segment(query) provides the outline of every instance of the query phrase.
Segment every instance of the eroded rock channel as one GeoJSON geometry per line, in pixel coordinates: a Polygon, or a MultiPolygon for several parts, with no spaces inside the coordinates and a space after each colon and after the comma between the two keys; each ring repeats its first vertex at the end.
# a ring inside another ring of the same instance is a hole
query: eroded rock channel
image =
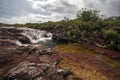
{"type": "Polygon", "coordinates": [[[48,32],[29,28],[17,28],[11,27],[7,28],[4,27],[0,28],[0,80],[120,80],[120,52],[101,48],[99,47],[82,44],[76,43],[70,43],[66,44],[58,45],[55,47],[53,47],[57,44],[51,39],[57,40],[61,42],[67,41],[60,37],[62,36],[56,35],[56,36],[48,32]]]}
{"type": "Polygon", "coordinates": [[[60,60],[59,56],[50,48],[46,48],[45,46],[41,45],[37,45],[38,42],[43,41],[50,40],[52,35],[50,33],[42,31],[32,30],[34,29],[13,28],[0,28],[0,80],[66,80],[68,75],[71,74],[69,73],[71,72],[66,69],[61,68],[57,66],[60,60]],[[35,34],[36,33],[38,34],[35,34]]]}

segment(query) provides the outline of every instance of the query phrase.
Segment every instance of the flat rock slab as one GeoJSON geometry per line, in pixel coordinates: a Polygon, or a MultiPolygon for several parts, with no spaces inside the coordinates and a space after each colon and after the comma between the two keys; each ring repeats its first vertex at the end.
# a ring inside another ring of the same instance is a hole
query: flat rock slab
{"type": "Polygon", "coordinates": [[[67,78],[64,76],[69,74],[69,71],[63,69],[57,68],[55,63],[47,64],[49,63],[30,63],[29,61],[25,61],[23,62],[22,62],[12,69],[10,70],[8,74],[4,80],[6,79],[10,80],[8,79],[12,80],[16,79],[17,80],[32,80],[30,79],[35,80],[64,80],[67,78]]]}

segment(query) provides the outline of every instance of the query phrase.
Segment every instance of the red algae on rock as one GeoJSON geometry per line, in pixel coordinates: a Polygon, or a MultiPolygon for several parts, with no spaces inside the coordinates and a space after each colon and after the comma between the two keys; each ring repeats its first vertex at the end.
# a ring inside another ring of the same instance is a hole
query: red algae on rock
{"type": "Polygon", "coordinates": [[[80,44],[76,44],[75,42],[75,44],[59,45],[55,48],[54,49],[59,55],[61,59],[61,62],[59,64],[60,67],[69,69],[74,74],[70,76],[69,75],[69,80],[74,80],[74,78],[77,78],[79,80],[120,80],[120,69],[119,64],[120,64],[119,60],[115,60],[112,58],[110,58],[114,56],[111,56],[115,54],[115,57],[117,57],[120,56],[120,55],[117,54],[117,56],[116,55],[115,53],[119,53],[119,52],[108,50],[97,47],[80,44]],[[103,50],[105,53],[100,54],[97,52],[102,52],[103,50]],[[111,52],[110,54],[108,53],[111,52]]]}

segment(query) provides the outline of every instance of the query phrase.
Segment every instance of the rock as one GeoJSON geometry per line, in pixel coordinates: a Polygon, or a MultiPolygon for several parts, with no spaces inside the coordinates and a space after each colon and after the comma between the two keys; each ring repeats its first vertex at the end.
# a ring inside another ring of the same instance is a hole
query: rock
{"type": "Polygon", "coordinates": [[[95,45],[102,48],[103,46],[97,43],[95,45]]]}
{"type": "MultiPolygon", "coordinates": [[[[8,78],[6,79],[9,80],[28,80],[32,77],[23,72],[20,73],[13,76],[11,76],[8,78]]],[[[5,79],[4,78],[4,80],[5,80],[5,79]]]]}
{"type": "Polygon", "coordinates": [[[88,45],[92,45],[92,46],[96,44],[92,41],[88,41],[87,43],[88,45]]]}
{"type": "Polygon", "coordinates": [[[30,39],[25,36],[21,35],[21,37],[19,34],[18,39],[22,44],[31,44],[31,41],[29,40],[30,39]]]}
{"type": "Polygon", "coordinates": [[[68,39],[67,38],[62,36],[59,34],[53,34],[53,35],[52,39],[58,41],[64,42],[68,42],[68,39]]]}
{"type": "MultiPolygon", "coordinates": [[[[31,44],[30,40],[25,36],[19,33],[22,31],[15,29],[17,28],[10,28],[12,29],[4,28],[0,28],[0,72],[1,70],[0,76],[0,80],[65,80],[65,76],[66,72],[63,68],[63,74],[61,71],[59,75],[58,72],[60,68],[57,67],[58,62],[56,60],[58,59],[52,55],[50,54],[53,54],[52,49],[50,48],[47,49],[41,46],[36,46],[35,44],[31,44]],[[45,54],[46,55],[41,55],[41,54],[45,54]],[[55,58],[55,60],[52,59],[55,58]],[[23,46],[26,45],[28,46],[23,46]],[[31,54],[33,55],[30,55],[31,54]],[[52,56],[49,56],[50,55],[52,56]]],[[[47,37],[49,37],[49,35],[44,35],[47,37]]]]}
{"type": "Polygon", "coordinates": [[[21,63],[16,66],[16,67],[11,70],[10,71],[8,75],[6,76],[4,80],[6,79],[9,80],[32,80],[30,79],[35,80],[65,80],[65,76],[63,76],[67,74],[67,73],[64,69],[60,69],[56,68],[58,67],[54,68],[50,65],[52,65],[52,62],[51,64],[43,63],[31,63],[27,61],[25,61],[21,63]],[[61,74],[58,74],[59,73],[61,74]]]}
{"type": "Polygon", "coordinates": [[[36,52],[36,48],[34,47],[29,47],[29,54],[32,54],[36,52]]]}
{"type": "Polygon", "coordinates": [[[58,68],[57,73],[62,74],[65,72],[63,69],[59,69],[58,68]]]}
{"type": "Polygon", "coordinates": [[[22,53],[27,52],[28,54],[29,48],[27,47],[21,46],[17,46],[19,47],[16,47],[14,53],[17,54],[24,54],[22,53]]]}
{"type": "Polygon", "coordinates": [[[57,72],[59,74],[64,76],[65,77],[69,76],[67,75],[73,74],[69,71],[64,69],[58,69],[57,72]]]}
{"type": "Polygon", "coordinates": [[[5,48],[12,46],[17,46],[16,43],[13,42],[9,40],[1,40],[0,38],[0,47],[7,47],[5,48]]]}
{"type": "Polygon", "coordinates": [[[36,66],[36,64],[34,63],[29,63],[28,67],[29,66],[36,66]]]}
{"type": "Polygon", "coordinates": [[[15,28],[0,28],[0,39],[6,40],[4,39],[8,40],[12,40],[17,41],[17,40],[21,42],[23,44],[31,44],[30,40],[28,40],[30,39],[25,36],[19,33],[23,32],[21,31],[23,30],[18,30],[15,28]]]}
{"type": "Polygon", "coordinates": [[[52,53],[52,52],[51,48],[49,48],[47,49],[39,50],[39,54],[41,55],[46,54],[51,55],[52,53]]]}
{"type": "Polygon", "coordinates": [[[47,54],[51,55],[52,53],[51,47],[50,49],[49,47],[46,51],[47,54]]]}
{"type": "Polygon", "coordinates": [[[46,50],[39,50],[39,54],[42,55],[46,53],[46,50]]]}
{"type": "Polygon", "coordinates": [[[9,52],[1,51],[0,49],[0,67],[3,67],[12,60],[11,56],[7,53],[9,52]]]}

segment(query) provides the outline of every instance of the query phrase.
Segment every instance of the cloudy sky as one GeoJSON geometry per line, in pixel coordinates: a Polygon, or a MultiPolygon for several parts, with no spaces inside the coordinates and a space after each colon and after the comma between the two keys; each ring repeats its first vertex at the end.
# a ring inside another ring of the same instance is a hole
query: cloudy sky
{"type": "Polygon", "coordinates": [[[101,14],[105,14],[107,16],[119,16],[120,14],[120,0],[0,0],[0,22],[9,23],[23,23],[34,22],[38,22],[55,21],[60,20],[64,18],[64,17],[71,18],[75,18],[77,11],[81,9],[82,8],[97,9],[101,11],[101,14]]]}

